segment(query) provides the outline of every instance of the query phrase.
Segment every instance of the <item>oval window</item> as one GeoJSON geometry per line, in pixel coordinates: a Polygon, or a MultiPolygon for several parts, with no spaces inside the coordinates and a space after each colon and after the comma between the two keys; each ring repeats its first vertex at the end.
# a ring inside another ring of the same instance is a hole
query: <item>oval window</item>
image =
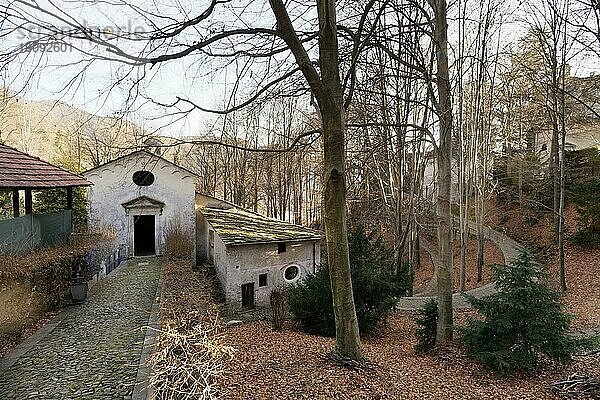
{"type": "Polygon", "coordinates": [[[136,185],[141,186],[148,186],[154,183],[155,178],[151,171],[138,171],[133,173],[133,181],[136,185]]]}
{"type": "Polygon", "coordinates": [[[295,265],[291,265],[286,268],[284,272],[284,277],[287,281],[291,281],[297,278],[299,274],[299,268],[295,265]]]}

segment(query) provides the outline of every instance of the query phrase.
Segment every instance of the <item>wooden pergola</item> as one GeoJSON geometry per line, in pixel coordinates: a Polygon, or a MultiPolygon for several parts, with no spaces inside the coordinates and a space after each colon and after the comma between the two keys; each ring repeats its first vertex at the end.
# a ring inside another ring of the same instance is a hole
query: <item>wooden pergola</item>
{"type": "Polygon", "coordinates": [[[15,218],[20,216],[19,191],[23,190],[25,194],[25,214],[32,214],[33,208],[32,190],[41,190],[62,188],[66,189],[67,199],[66,209],[73,209],[73,188],[93,185],[89,181],[64,169],[5,145],[0,144],[0,190],[12,190],[13,212],[15,218]]]}

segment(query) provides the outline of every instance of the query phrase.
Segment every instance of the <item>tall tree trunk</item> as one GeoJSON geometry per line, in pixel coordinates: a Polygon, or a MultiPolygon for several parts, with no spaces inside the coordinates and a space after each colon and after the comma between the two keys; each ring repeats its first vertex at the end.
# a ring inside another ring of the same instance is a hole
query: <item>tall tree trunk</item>
{"type": "Polygon", "coordinates": [[[477,281],[478,283],[482,281],[483,277],[484,253],[484,236],[483,231],[484,211],[482,206],[479,212],[479,217],[477,223],[477,240],[478,244],[477,263],[477,281]]]}
{"type": "Polygon", "coordinates": [[[559,269],[561,290],[566,292],[567,290],[566,276],[565,263],[564,242],[565,221],[564,217],[565,195],[565,163],[564,156],[565,140],[564,121],[562,124],[561,140],[559,154],[560,185],[559,186],[559,205],[558,216],[559,220],[558,235],[559,257],[559,269]]]}
{"type": "Polygon", "coordinates": [[[350,269],[346,217],[345,137],[344,111],[339,70],[339,56],[337,34],[335,0],[317,0],[317,7],[319,26],[319,63],[321,75],[320,77],[295,32],[284,4],[282,0],[270,0],[270,4],[277,21],[277,30],[288,45],[316,98],[321,116],[323,132],[324,164],[324,218],[336,330],[336,342],[335,351],[338,355],[356,360],[363,360],[358,324],[354,302],[350,269]]]}
{"type": "Polygon", "coordinates": [[[346,199],[344,113],[339,68],[335,0],[323,0],[318,2],[319,30],[319,55],[322,80],[325,89],[327,100],[324,105],[319,101],[323,126],[325,187],[324,194],[325,206],[324,211],[330,274],[332,288],[336,329],[336,353],[357,360],[363,359],[354,301],[350,269],[346,216],[346,199]]]}
{"type": "Polygon", "coordinates": [[[343,120],[340,112],[333,111],[322,113],[324,138],[325,188],[324,198],[325,202],[324,215],[329,263],[336,327],[336,352],[356,360],[362,358],[358,326],[353,297],[352,284],[350,273],[346,223],[346,202],[344,164],[343,120]]]}
{"type": "Polygon", "coordinates": [[[437,231],[440,261],[437,272],[437,287],[438,317],[436,343],[442,344],[451,340],[453,333],[453,320],[452,297],[453,288],[452,253],[452,233],[450,200],[451,192],[452,126],[452,113],[451,104],[448,59],[447,26],[447,5],[445,0],[431,0],[435,15],[435,26],[434,39],[436,47],[436,51],[438,102],[437,109],[439,120],[440,141],[437,153],[438,171],[437,213],[438,225],[437,231]]]}
{"type": "MultiPolygon", "coordinates": [[[[559,131],[557,117],[558,112],[555,107],[551,112],[553,114],[552,119],[552,150],[551,165],[553,184],[553,210],[555,230],[555,243],[557,243],[559,239],[560,223],[560,216],[559,212],[560,204],[560,166],[559,168],[560,160],[560,150],[559,131]]],[[[553,105],[557,106],[556,93],[553,93],[553,105]]]]}
{"type": "MultiPolygon", "coordinates": [[[[566,50],[567,46],[566,39],[567,33],[566,20],[565,22],[564,29],[561,33],[563,44],[561,48],[560,79],[560,89],[558,92],[560,95],[559,101],[560,131],[559,166],[560,179],[559,186],[559,219],[558,234],[559,256],[559,269],[561,290],[565,292],[567,291],[564,242],[565,226],[564,210],[565,206],[565,153],[566,131],[565,87],[566,71],[566,50]]],[[[568,13],[569,2],[564,2],[565,18],[568,13]]]]}
{"type": "Polygon", "coordinates": [[[464,20],[466,3],[459,0],[458,5],[459,15],[462,15],[458,19],[458,57],[457,61],[458,77],[457,87],[458,97],[458,133],[460,150],[459,161],[459,220],[460,242],[459,289],[461,293],[465,291],[466,281],[466,267],[468,232],[468,200],[467,191],[465,187],[467,182],[466,173],[466,163],[465,156],[468,152],[465,135],[464,114],[464,96],[463,75],[465,35],[464,28],[464,20]]]}

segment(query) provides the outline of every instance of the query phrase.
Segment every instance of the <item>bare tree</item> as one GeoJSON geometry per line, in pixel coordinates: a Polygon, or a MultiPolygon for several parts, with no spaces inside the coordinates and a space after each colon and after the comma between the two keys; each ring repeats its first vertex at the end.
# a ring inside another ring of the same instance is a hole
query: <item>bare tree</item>
{"type": "Polygon", "coordinates": [[[453,311],[452,304],[453,280],[452,227],[450,198],[451,193],[452,123],[452,113],[450,83],[448,59],[447,18],[447,5],[445,0],[430,0],[435,17],[434,41],[436,49],[436,81],[438,93],[437,104],[437,113],[439,120],[439,130],[440,138],[437,153],[438,172],[437,189],[437,202],[436,207],[438,222],[438,245],[440,260],[440,264],[436,271],[437,283],[438,317],[436,343],[442,344],[451,340],[453,336],[453,311]]]}
{"type": "Polygon", "coordinates": [[[553,182],[553,209],[555,225],[555,236],[559,249],[559,269],[561,289],[567,291],[566,274],[564,260],[564,199],[565,195],[564,168],[564,147],[566,135],[565,82],[567,71],[567,56],[569,44],[567,40],[567,16],[569,12],[570,0],[545,0],[544,2],[531,4],[533,18],[530,26],[543,60],[546,74],[546,88],[545,105],[552,134],[550,154],[550,172],[553,182]]]}
{"type": "MultiPolygon", "coordinates": [[[[316,103],[321,118],[324,155],[324,216],[336,325],[336,354],[356,360],[363,359],[353,296],[349,262],[346,223],[345,126],[344,90],[340,76],[337,18],[336,3],[332,0],[320,0],[313,6],[270,0],[269,4],[275,20],[275,27],[262,27],[253,16],[243,16],[252,9],[228,8],[244,20],[242,25],[227,29],[209,25],[216,11],[229,1],[213,0],[200,12],[191,17],[165,18],[127,2],[100,3],[107,8],[116,4],[141,16],[151,29],[142,33],[119,31],[108,37],[102,32],[91,29],[73,14],[52,5],[44,6],[22,0],[3,5],[1,12],[6,23],[0,33],[2,37],[14,36],[18,30],[33,24],[38,36],[24,46],[18,46],[0,55],[0,61],[7,63],[32,54],[25,51],[32,46],[67,42],[83,55],[80,65],[101,61],[118,61],[127,71],[126,76],[135,76],[131,71],[140,72],[133,81],[135,85],[147,75],[149,68],[174,60],[201,54],[220,60],[245,58],[250,61],[270,59],[271,63],[258,80],[252,75],[252,81],[259,82],[254,92],[243,101],[222,110],[212,110],[181,97],[170,103],[156,101],[156,104],[172,109],[177,114],[198,110],[226,114],[240,109],[277,90],[282,90],[282,84],[301,73],[316,103]],[[294,27],[290,14],[291,9],[295,18],[315,12],[317,20],[316,31],[305,30],[306,26],[294,27]],[[291,66],[276,56],[291,54],[296,66],[291,66]],[[319,50],[315,61],[311,57],[313,45],[319,50]],[[132,46],[126,47],[124,41],[132,46]]],[[[359,40],[350,45],[356,52],[360,51],[359,40]]],[[[365,5],[365,13],[374,5],[373,1],[365,5]]],[[[245,69],[245,77],[249,79],[251,70],[245,69]]],[[[351,101],[351,91],[345,101],[351,101]]],[[[360,38],[361,32],[352,32],[360,38]]],[[[349,85],[356,79],[351,76],[349,85]]],[[[243,83],[240,75],[238,84],[243,83]]]]}

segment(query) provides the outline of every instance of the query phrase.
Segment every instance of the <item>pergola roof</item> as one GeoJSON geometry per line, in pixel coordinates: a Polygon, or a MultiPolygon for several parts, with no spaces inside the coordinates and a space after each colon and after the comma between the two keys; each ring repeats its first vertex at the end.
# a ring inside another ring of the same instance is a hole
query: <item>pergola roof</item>
{"type": "Polygon", "coordinates": [[[89,186],[93,183],[73,173],[35,157],[31,156],[16,149],[5,145],[0,144],[0,189],[45,189],[82,186],[89,186]]]}
{"type": "Polygon", "coordinates": [[[203,215],[226,245],[235,245],[254,244],[274,242],[321,240],[321,233],[315,230],[275,219],[266,217],[246,210],[235,207],[227,209],[222,209],[205,207],[200,210],[203,215]]]}

